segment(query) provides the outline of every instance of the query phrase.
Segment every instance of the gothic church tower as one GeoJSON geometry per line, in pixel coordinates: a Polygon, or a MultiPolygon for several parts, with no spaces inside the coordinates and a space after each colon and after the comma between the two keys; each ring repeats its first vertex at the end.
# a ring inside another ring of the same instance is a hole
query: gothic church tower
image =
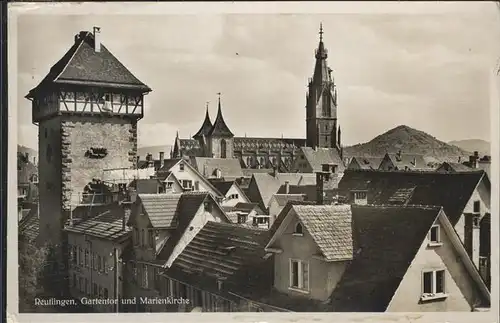
{"type": "Polygon", "coordinates": [[[309,80],[308,91],[306,97],[306,144],[308,147],[333,148],[340,150],[340,128],[337,124],[337,92],[334,80],[331,74],[331,70],[328,66],[327,61],[328,53],[323,41],[323,29],[321,24],[320,29],[320,38],[318,47],[315,52],[316,59],[313,77],[309,80]]]}

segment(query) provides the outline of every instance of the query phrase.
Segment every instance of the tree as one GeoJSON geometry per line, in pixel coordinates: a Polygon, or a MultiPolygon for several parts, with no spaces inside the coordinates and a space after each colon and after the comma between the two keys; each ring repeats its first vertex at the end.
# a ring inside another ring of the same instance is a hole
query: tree
{"type": "Polygon", "coordinates": [[[19,250],[18,257],[19,255],[18,264],[19,268],[18,272],[19,276],[19,312],[35,312],[37,308],[35,305],[35,298],[41,294],[44,290],[43,281],[44,272],[47,256],[47,249],[44,247],[38,247],[24,235],[19,234],[18,246],[19,250]]]}

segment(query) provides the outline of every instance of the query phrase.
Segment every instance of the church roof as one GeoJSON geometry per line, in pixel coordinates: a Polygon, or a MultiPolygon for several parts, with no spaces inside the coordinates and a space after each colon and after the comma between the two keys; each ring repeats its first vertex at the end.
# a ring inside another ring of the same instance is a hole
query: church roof
{"type": "Polygon", "coordinates": [[[196,138],[204,136],[207,136],[210,132],[213,126],[210,119],[208,109],[208,105],[207,108],[205,118],[201,127],[198,131],[192,138],[196,138]]]}
{"type": "Polygon", "coordinates": [[[75,36],[75,41],[73,45],[66,53],[50,70],[46,77],[42,80],[40,84],[29,92],[26,97],[31,99],[38,92],[57,84],[97,86],[102,87],[119,88],[137,90],[145,92],[151,92],[150,88],[135,77],[105,46],[101,44],[100,51],[96,52],[94,48],[94,35],[88,31],[82,31],[75,36]]]}
{"type": "Polygon", "coordinates": [[[221,107],[220,99],[219,97],[218,110],[217,116],[212,128],[209,133],[210,134],[207,135],[212,136],[233,137],[234,135],[233,134],[228,127],[225,122],[222,114],[221,107]]]}

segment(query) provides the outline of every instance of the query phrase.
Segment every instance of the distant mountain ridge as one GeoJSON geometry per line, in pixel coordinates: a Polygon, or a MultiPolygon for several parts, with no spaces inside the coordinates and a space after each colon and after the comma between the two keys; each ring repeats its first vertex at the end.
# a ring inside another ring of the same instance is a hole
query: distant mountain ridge
{"type": "Polygon", "coordinates": [[[467,139],[465,140],[460,140],[450,141],[449,143],[450,145],[454,145],[461,148],[461,149],[472,152],[477,151],[478,151],[480,156],[489,155],[491,155],[491,142],[480,139],[467,139]]]}
{"type": "Polygon", "coordinates": [[[426,157],[426,161],[431,162],[456,161],[460,160],[467,160],[471,153],[461,148],[444,142],[424,132],[405,125],[400,125],[376,137],[368,142],[347,147],[344,148],[344,156],[351,156],[381,157],[388,153],[396,153],[399,151],[404,154],[418,154],[426,157]]]}

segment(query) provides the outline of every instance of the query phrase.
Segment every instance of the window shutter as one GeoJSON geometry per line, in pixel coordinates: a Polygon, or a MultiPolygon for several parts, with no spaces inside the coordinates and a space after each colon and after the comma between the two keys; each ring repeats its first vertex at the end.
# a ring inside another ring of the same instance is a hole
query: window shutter
{"type": "Polygon", "coordinates": [[[302,267],[303,284],[302,288],[306,290],[310,289],[309,288],[309,276],[308,267],[308,263],[304,262],[301,263],[302,267]]]}

